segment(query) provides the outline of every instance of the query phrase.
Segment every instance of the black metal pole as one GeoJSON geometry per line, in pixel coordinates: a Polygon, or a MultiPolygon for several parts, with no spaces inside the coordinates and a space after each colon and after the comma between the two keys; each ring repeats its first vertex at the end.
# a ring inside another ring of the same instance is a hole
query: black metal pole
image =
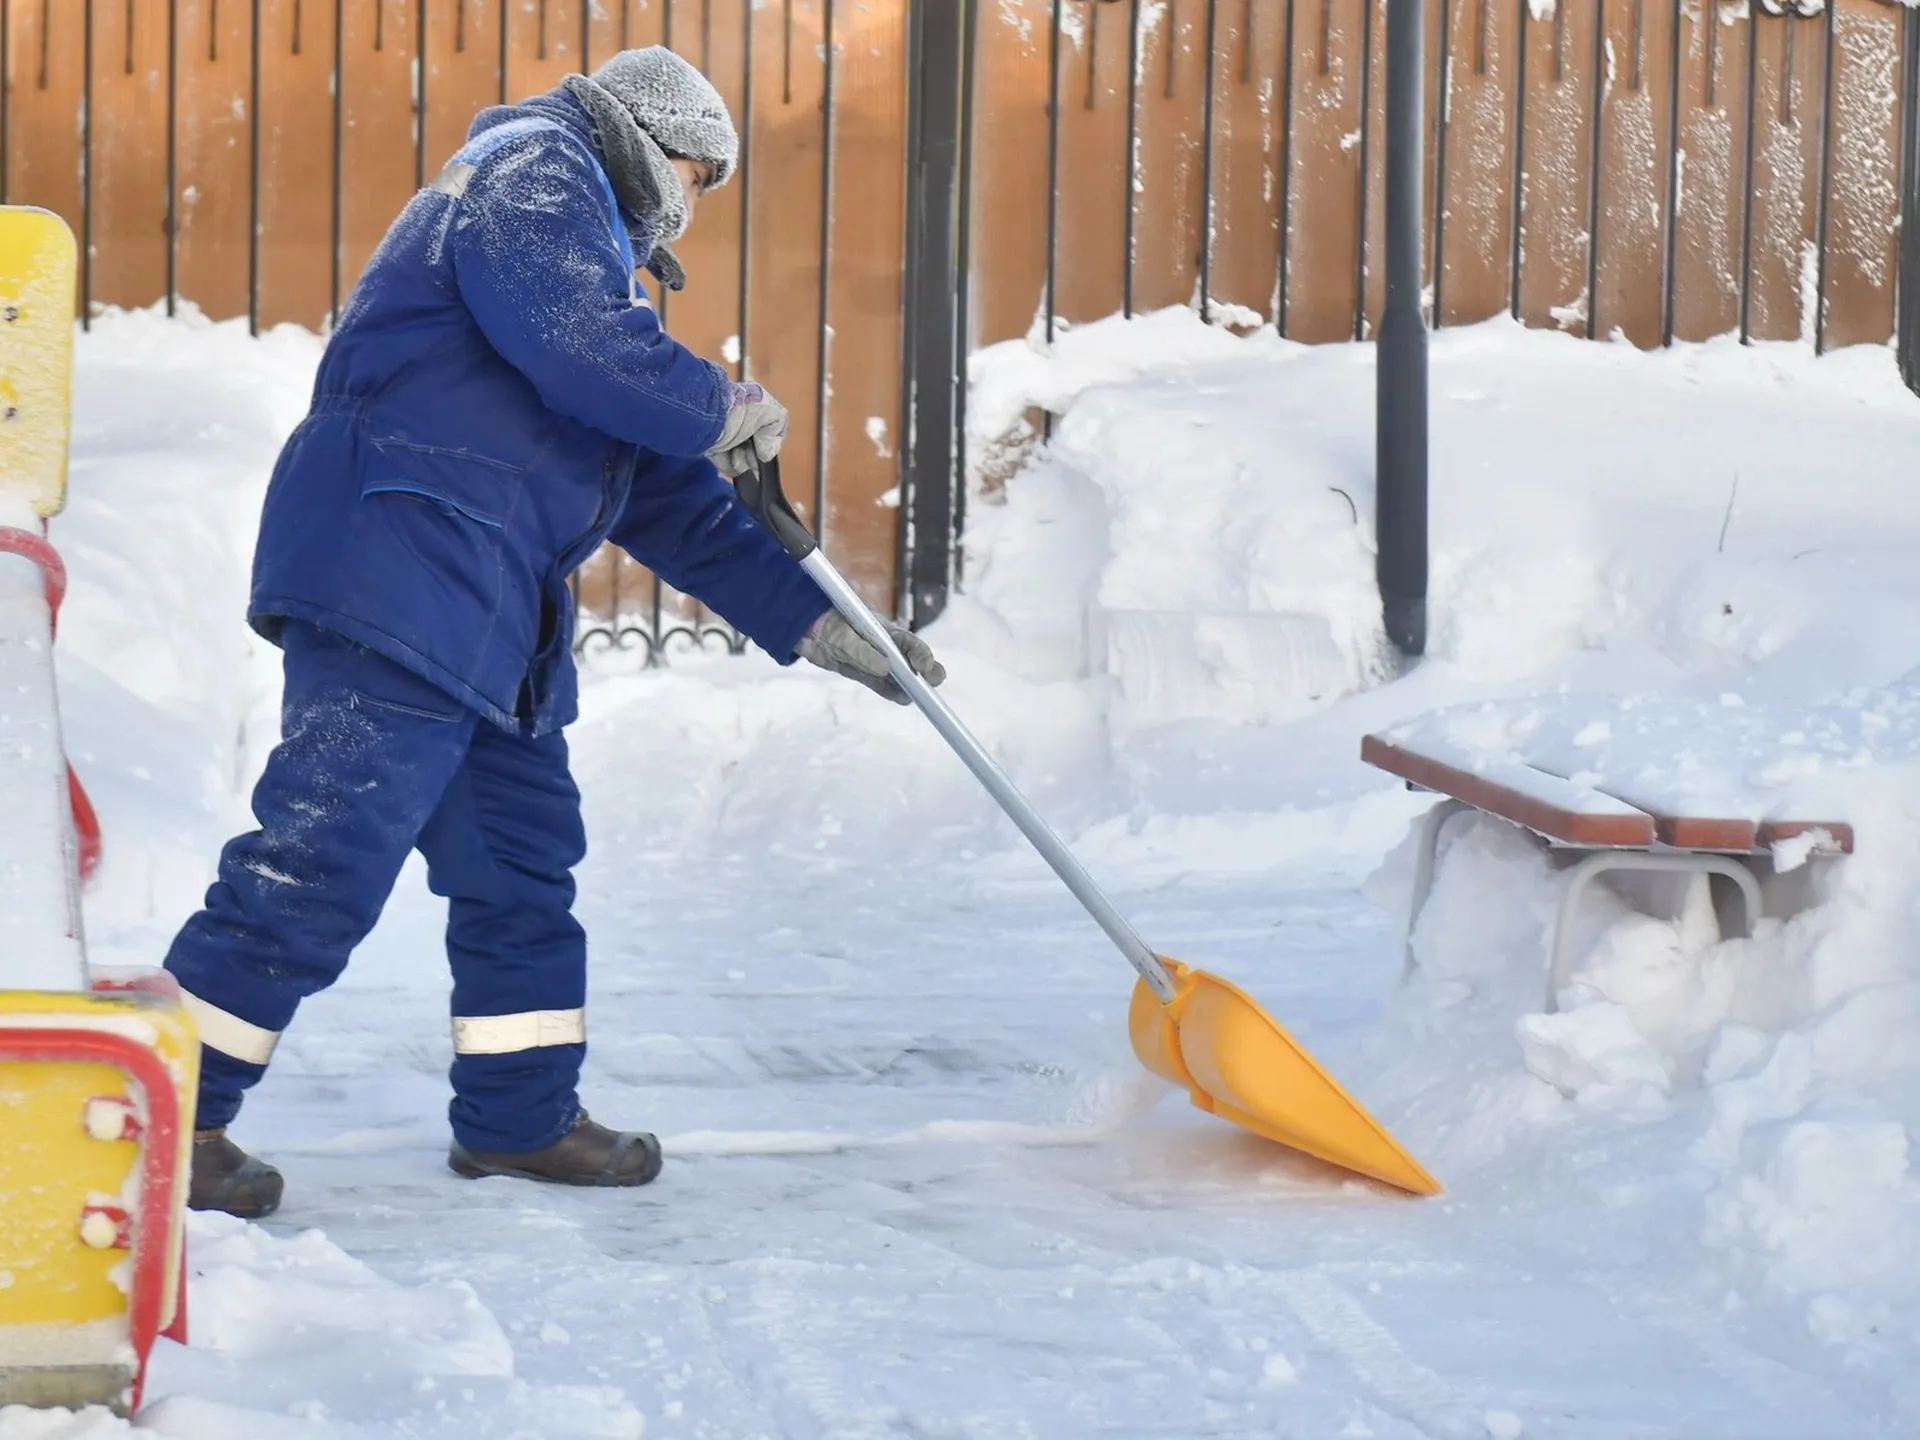
{"type": "Polygon", "coordinates": [[[1387,636],[1403,656],[1422,655],[1426,642],[1428,429],[1427,424],[1427,338],[1422,309],[1423,0],[1387,0],[1387,49],[1385,117],[1385,303],[1377,339],[1376,489],[1377,575],[1387,636]]]}
{"type": "Polygon", "coordinates": [[[956,401],[964,346],[958,328],[960,278],[957,263],[959,164],[964,113],[962,92],[967,5],[915,7],[909,17],[908,189],[906,303],[901,421],[898,557],[901,615],[918,628],[941,615],[952,585],[956,507],[956,401]]]}

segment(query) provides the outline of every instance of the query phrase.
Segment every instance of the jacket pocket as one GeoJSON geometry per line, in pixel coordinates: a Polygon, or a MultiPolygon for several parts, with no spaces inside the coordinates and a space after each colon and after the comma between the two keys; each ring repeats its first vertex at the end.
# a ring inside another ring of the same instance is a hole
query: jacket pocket
{"type": "Polygon", "coordinates": [[[445,512],[494,529],[504,529],[511,518],[524,485],[521,468],[467,451],[423,445],[386,436],[372,439],[374,454],[360,492],[362,499],[379,495],[411,496],[433,504],[445,512]]]}

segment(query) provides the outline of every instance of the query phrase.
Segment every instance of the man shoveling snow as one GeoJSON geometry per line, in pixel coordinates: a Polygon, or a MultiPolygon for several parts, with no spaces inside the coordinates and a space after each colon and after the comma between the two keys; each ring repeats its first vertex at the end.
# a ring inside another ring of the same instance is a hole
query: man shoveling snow
{"type": "MultiPolygon", "coordinates": [[[[464,1176],[508,1175],[580,1185],[643,1185],[662,1164],[654,1135],[613,1130],[587,1118],[575,1090],[585,1050],[585,934],[570,912],[585,837],[562,730],[577,714],[569,575],[607,540],[728,619],[781,664],[801,656],[905,703],[881,653],[858,635],[738,503],[726,478],[777,456],[787,424],[781,405],[667,337],[634,274],[641,264],[670,290],[685,283],[672,251],[700,195],[731,178],[739,142],[722,98],[694,68],[661,47],[626,52],[544,95],[479,115],[462,150],[396,220],[346,306],[320,365],[310,412],[284,446],[263,506],[249,620],[284,652],[282,736],[252,796],[258,828],[228,842],[203,909],[187,920],[164,962],[183,987],[204,1043],[189,1204],[252,1217],[277,1207],[283,1180],[224,1134],[303,999],[333,983],[376,920],[411,850],[425,856],[431,890],[448,899],[453,1043],[450,1167],[464,1176]]],[[[923,640],[889,626],[915,671],[937,684],[945,675],[923,640]]]]}

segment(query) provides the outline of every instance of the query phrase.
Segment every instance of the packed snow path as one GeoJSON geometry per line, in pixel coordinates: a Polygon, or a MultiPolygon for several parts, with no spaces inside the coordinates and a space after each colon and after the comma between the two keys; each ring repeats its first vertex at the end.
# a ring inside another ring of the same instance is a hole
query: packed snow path
{"type": "MultiPolygon", "coordinates": [[[[445,1169],[446,982],[439,909],[414,866],[341,985],[305,1006],[235,1132],[287,1173],[285,1208],[264,1224],[194,1218],[191,1348],[159,1348],[143,1428],[183,1440],[481,1437],[1434,1437],[1788,1440],[1920,1430],[1920,1190],[1908,1162],[1920,1034],[1920,765],[1863,767],[1858,853],[1822,906],[1749,942],[1716,943],[1697,923],[1602,901],[1586,922],[1577,1005],[1538,1015],[1556,878],[1536,848],[1499,827],[1456,826],[1419,931],[1420,972],[1398,985],[1406,828],[1419,803],[1356,761],[1359,735],[1443,704],[1561,688],[1820,701],[1892,682],[1919,665],[1920,411],[1884,354],[1715,345],[1655,357],[1492,325],[1436,338],[1434,649],[1419,671],[1388,684],[1372,644],[1367,350],[1233,339],[1177,312],[1067,332],[1051,360],[1017,346],[982,358],[970,415],[993,435],[1039,397],[1065,409],[1053,450],[970,511],[968,587],[931,636],[953,673],[946,692],[1153,944],[1246,986],[1442,1180],[1446,1195],[1419,1202],[1338,1175],[1161,1097],[1125,1049],[1129,970],[918,717],[807,668],[698,657],[643,676],[600,664],[571,737],[593,849],[578,878],[593,949],[585,1099],[598,1118],[663,1134],[667,1172],[639,1193],[461,1181],[445,1169]]],[[[305,404],[318,342],[144,315],[106,317],[81,341],[72,501],[54,533],[75,574],[58,650],[67,740],[108,836],[85,919],[96,961],[153,964],[200,895],[275,734],[278,665],[240,621],[263,479],[305,404]]],[[[93,1440],[130,1431],[107,1417],[2,1413],[0,1440],[93,1440]]]]}
{"type": "MultiPolygon", "coordinates": [[[[310,1006],[242,1129],[286,1168],[290,1199],[268,1232],[311,1228],[403,1286],[459,1277],[506,1329],[523,1394],[499,1377],[444,1376],[429,1390],[408,1364],[330,1375],[303,1346],[219,1366],[169,1349],[154,1384],[271,1411],[319,1398],[329,1415],[404,1435],[627,1434],[576,1391],[577,1420],[542,1421],[569,1386],[615,1386],[657,1437],[1350,1436],[1781,1437],[1885,1433],[1784,1348],[1773,1355],[1650,1259],[1640,1207],[1661,1204],[1657,1175],[1634,1197],[1587,1192],[1612,1214],[1582,1214],[1579,1143],[1550,1171],[1414,1202],[1339,1177],[1169,1101],[1125,1124],[1138,1092],[1123,1051],[1124,965],[1039,881],[984,886],[955,864],[907,878],[748,865],[713,871],[650,862],[622,883],[611,855],[583,876],[597,949],[590,1107],[613,1123],[672,1122],[667,1173],[648,1191],[584,1193],[456,1178],[442,1169],[444,1068],[432,898],[415,888],[340,988],[310,1006]]],[[[1140,925],[1252,987],[1338,1072],[1352,1073],[1397,959],[1390,927],[1346,885],[1212,887],[1185,882],[1174,896],[1130,894],[1140,925]]],[[[272,1282],[251,1301],[274,1323],[272,1282]]]]}

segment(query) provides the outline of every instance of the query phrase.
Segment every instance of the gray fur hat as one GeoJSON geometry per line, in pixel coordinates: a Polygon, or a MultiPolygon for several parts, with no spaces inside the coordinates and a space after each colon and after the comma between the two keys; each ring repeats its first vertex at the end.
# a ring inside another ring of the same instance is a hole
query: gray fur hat
{"type": "Polygon", "coordinates": [[[714,168],[713,188],[727,182],[738,165],[739,139],[725,102],[715,87],[695,66],[664,46],[621,50],[592,73],[592,80],[619,101],[636,122],[670,157],[705,162],[714,168]]]}
{"type": "Polygon", "coordinates": [[[620,51],[590,76],[576,73],[564,77],[562,84],[587,110],[618,200],[631,215],[653,227],[650,267],[672,291],[685,287],[685,273],[669,246],[683,235],[691,218],[689,204],[671,167],[672,158],[706,162],[714,171],[708,190],[727,182],[737,165],[739,140],[724,101],[712,84],[693,66],[663,46],[620,51]]]}

